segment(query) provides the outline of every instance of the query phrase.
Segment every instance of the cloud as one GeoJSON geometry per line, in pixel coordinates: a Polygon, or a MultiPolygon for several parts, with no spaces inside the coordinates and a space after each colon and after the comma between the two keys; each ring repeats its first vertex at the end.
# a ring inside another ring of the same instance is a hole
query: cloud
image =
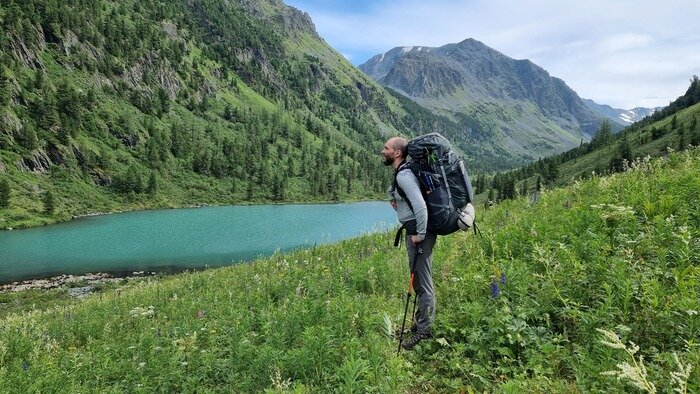
{"type": "Polygon", "coordinates": [[[439,46],[474,38],[510,57],[517,59],[529,59],[555,76],[562,79],[583,97],[620,108],[664,105],[686,91],[691,75],[700,73],[700,36],[697,32],[697,16],[700,12],[700,3],[696,0],[669,0],[663,3],[626,0],[606,1],[599,0],[564,2],[559,0],[539,0],[527,2],[512,0],[434,0],[429,2],[412,0],[380,0],[351,3],[339,1],[285,0],[310,14],[321,36],[356,65],[376,54],[385,52],[396,46],[439,46]]]}

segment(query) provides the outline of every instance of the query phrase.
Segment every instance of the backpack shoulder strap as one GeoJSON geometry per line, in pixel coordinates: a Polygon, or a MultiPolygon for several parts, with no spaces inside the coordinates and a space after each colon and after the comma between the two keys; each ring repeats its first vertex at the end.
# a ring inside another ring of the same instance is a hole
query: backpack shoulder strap
{"type": "Polygon", "coordinates": [[[396,191],[408,205],[412,212],[414,210],[410,201],[403,190],[398,184],[397,179],[399,172],[406,170],[410,170],[410,167],[406,161],[403,161],[400,165],[395,172],[392,185],[393,190],[397,190],[396,191]]]}

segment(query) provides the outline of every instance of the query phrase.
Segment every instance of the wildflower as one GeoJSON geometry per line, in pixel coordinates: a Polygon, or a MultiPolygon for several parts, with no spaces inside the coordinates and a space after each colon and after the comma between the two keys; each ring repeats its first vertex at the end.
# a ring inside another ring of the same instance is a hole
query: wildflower
{"type": "Polygon", "coordinates": [[[494,280],[491,284],[491,292],[492,298],[496,298],[499,296],[500,292],[500,291],[498,283],[494,280]]]}
{"type": "Polygon", "coordinates": [[[29,363],[25,361],[23,361],[22,365],[22,369],[23,371],[27,371],[29,368],[29,363]]]}
{"type": "Polygon", "coordinates": [[[206,315],[206,312],[202,310],[198,310],[197,314],[197,318],[200,319],[204,319],[206,315]]]}
{"type": "Polygon", "coordinates": [[[672,353],[677,366],[678,370],[670,373],[673,384],[679,386],[673,389],[679,393],[685,393],[687,389],[687,381],[690,375],[692,368],[691,364],[684,365],[678,357],[677,353],[672,353]]]}
{"type": "Polygon", "coordinates": [[[649,393],[656,393],[656,388],[654,384],[648,381],[647,376],[647,372],[642,355],[635,359],[635,355],[639,350],[639,346],[630,341],[628,347],[624,344],[616,333],[602,329],[595,329],[604,336],[608,340],[600,340],[601,343],[611,348],[624,350],[633,363],[624,362],[616,364],[617,370],[601,372],[602,375],[614,376],[619,380],[626,380],[634,386],[649,393]]]}
{"type": "Polygon", "coordinates": [[[500,279],[500,283],[502,284],[506,284],[507,282],[506,274],[503,270],[501,273],[500,279]]]}
{"type": "Polygon", "coordinates": [[[130,312],[130,316],[133,317],[142,317],[149,318],[154,316],[155,315],[154,306],[150,306],[146,308],[142,307],[137,307],[133,308],[130,312]]]}

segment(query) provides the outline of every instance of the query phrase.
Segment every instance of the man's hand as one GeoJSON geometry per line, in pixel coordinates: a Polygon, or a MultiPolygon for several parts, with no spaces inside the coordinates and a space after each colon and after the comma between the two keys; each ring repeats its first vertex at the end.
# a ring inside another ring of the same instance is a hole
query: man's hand
{"type": "Polygon", "coordinates": [[[417,235],[411,235],[411,241],[413,245],[418,245],[423,240],[417,235]]]}
{"type": "Polygon", "coordinates": [[[392,208],[396,210],[397,209],[397,205],[396,200],[392,199],[391,201],[390,199],[390,203],[392,207],[392,208]]]}

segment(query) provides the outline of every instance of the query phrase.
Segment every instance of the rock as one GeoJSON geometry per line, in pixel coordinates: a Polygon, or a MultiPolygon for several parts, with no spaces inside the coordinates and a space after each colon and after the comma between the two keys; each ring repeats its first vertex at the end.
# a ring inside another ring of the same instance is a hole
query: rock
{"type": "Polygon", "coordinates": [[[73,288],[68,289],[68,293],[71,297],[78,298],[83,298],[90,294],[94,289],[94,286],[87,286],[83,287],[73,288]]]}
{"type": "Polygon", "coordinates": [[[47,153],[43,149],[39,149],[34,151],[32,156],[23,158],[17,163],[17,168],[21,171],[27,172],[42,173],[47,173],[52,165],[52,162],[47,153]]]}

